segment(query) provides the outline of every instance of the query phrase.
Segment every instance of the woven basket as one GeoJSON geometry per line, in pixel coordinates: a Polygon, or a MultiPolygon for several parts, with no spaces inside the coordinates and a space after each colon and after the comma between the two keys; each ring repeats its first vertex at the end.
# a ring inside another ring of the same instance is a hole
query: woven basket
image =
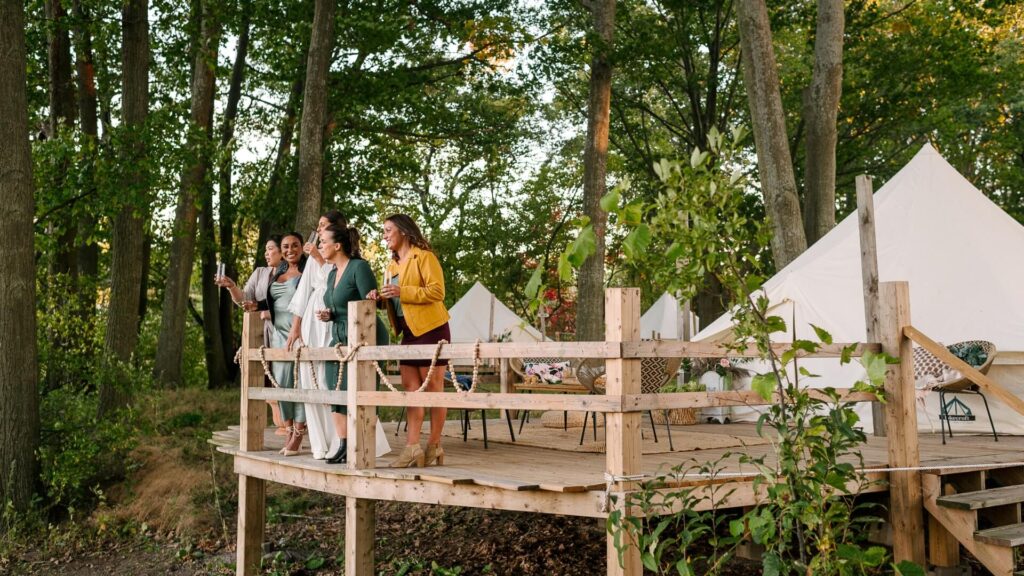
{"type": "Polygon", "coordinates": [[[698,423],[701,411],[701,408],[679,408],[667,410],[653,410],[651,415],[655,424],[661,424],[665,423],[665,417],[667,412],[669,424],[674,425],[693,425],[698,423]]]}

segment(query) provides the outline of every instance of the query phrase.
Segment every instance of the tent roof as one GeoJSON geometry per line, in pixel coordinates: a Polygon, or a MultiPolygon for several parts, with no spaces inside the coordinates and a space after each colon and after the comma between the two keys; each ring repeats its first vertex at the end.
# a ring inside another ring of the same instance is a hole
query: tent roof
{"type": "Polygon", "coordinates": [[[498,299],[484,286],[477,281],[449,311],[451,317],[449,323],[453,342],[474,342],[478,340],[486,342],[508,331],[512,341],[541,341],[541,334],[498,299]]]}
{"type": "Polygon", "coordinates": [[[640,335],[642,339],[652,339],[655,332],[663,339],[680,339],[680,311],[677,299],[665,291],[640,318],[640,335]]]}
{"type": "MultiPolygon", "coordinates": [[[[909,281],[913,324],[935,339],[947,342],[978,338],[993,341],[1000,350],[1024,350],[1024,300],[1019,296],[1024,285],[1024,268],[1014,262],[1024,251],[1024,228],[961,176],[931,145],[925,144],[912,160],[875,194],[875,216],[880,281],[909,281]]],[[[788,324],[795,318],[798,337],[812,337],[811,322],[829,331],[837,341],[863,341],[865,335],[858,221],[855,212],[763,285],[770,301],[788,324]]],[[[732,321],[726,314],[696,335],[697,340],[711,338],[728,330],[732,321]]]]}

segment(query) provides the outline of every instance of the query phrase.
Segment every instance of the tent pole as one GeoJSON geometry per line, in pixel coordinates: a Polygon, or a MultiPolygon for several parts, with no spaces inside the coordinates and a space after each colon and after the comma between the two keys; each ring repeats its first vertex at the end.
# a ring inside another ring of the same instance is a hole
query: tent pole
{"type": "MultiPolygon", "coordinates": [[[[860,239],[866,335],[866,342],[876,343],[881,341],[879,314],[879,280],[873,197],[873,188],[871,180],[867,175],[857,175],[856,185],[860,239]]],[[[872,402],[872,417],[874,425],[874,436],[887,437],[885,411],[884,406],[878,402],[872,402]]]]}

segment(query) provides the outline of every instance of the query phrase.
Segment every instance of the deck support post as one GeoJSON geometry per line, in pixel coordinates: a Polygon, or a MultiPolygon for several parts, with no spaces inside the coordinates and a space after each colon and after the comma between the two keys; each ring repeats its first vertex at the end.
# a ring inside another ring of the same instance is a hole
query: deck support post
{"type": "MultiPolygon", "coordinates": [[[[267,409],[263,400],[249,400],[249,388],[254,387],[262,388],[264,377],[262,370],[253,370],[253,362],[258,362],[255,352],[263,343],[263,323],[257,311],[244,314],[242,335],[243,351],[241,361],[241,410],[239,447],[241,451],[260,451],[264,449],[264,431],[267,425],[267,409]]],[[[252,576],[259,574],[265,523],[265,480],[245,475],[239,475],[238,516],[236,554],[236,575],[241,576],[252,576]]]]}
{"type": "MultiPolygon", "coordinates": [[[[358,392],[374,391],[376,387],[376,373],[372,361],[352,361],[347,364],[348,450],[348,465],[354,469],[371,469],[375,467],[376,411],[374,406],[358,404],[358,392]]],[[[351,497],[346,497],[345,548],[345,573],[349,576],[371,574],[375,572],[374,550],[375,536],[375,500],[351,497]]],[[[362,344],[373,346],[376,342],[376,307],[373,301],[364,300],[349,303],[347,332],[349,348],[362,344]]]]}
{"type": "MultiPolygon", "coordinates": [[[[888,439],[889,466],[895,468],[918,467],[920,462],[914,383],[912,341],[904,335],[903,327],[911,325],[909,287],[908,282],[884,282],[879,285],[879,334],[883,352],[900,360],[899,364],[891,366],[887,373],[885,383],[886,405],[886,427],[888,439]]],[[[908,560],[925,567],[924,512],[920,471],[894,471],[889,473],[890,485],[890,520],[893,530],[893,553],[895,562],[908,560]]]]}
{"type": "MultiPolygon", "coordinates": [[[[606,423],[606,473],[617,478],[639,474],[641,470],[641,438],[642,412],[608,412],[606,423]]],[[[640,292],[638,288],[612,288],[605,291],[606,342],[640,341],[640,292]]],[[[641,393],[641,371],[639,359],[624,359],[620,357],[616,359],[608,359],[606,363],[606,395],[617,396],[641,393]]],[[[641,576],[642,565],[638,546],[634,543],[623,552],[620,565],[620,557],[612,535],[607,535],[606,553],[607,574],[617,576],[641,576]]],[[[638,482],[620,480],[614,483],[614,491],[622,492],[636,489],[638,482]]]]}

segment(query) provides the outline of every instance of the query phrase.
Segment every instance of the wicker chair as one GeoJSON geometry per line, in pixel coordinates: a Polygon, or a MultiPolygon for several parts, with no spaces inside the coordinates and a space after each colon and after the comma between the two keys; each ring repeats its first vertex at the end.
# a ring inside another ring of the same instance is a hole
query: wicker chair
{"type": "MultiPolygon", "coordinates": [[[[527,358],[512,358],[509,362],[509,367],[519,378],[525,384],[516,388],[531,393],[536,390],[542,390],[549,389],[553,392],[585,392],[577,383],[575,368],[580,360],[567,360],[563,358],[543,357],[529,357],[527,358]],[[551,365],[568,363],[561,377],[563,383],[555,384],[543,384],[538,376],[527,373],[527,366],[544,364],[551,365]]],[[[529,419],[529,410],[521,410],[519,432],[522,435],[523,426],[529,419]]],[[[563,429],[568,430],[568,412],[563,410],[563,429]]]]}
{"type": "MultiPolygon", "coordinates": [[[[678,372],[681,362],[681,358],[642,358],[641,363],[641,393],[646,394],[658,393],[673,376],[678,372]]],[[[580,364],[577,370],[579,381],[596,393],[604,393],[604,387],[601,381],[604,371],[604,361],[587,360],[580,364]]],[[[654,441],[658,442],[657,431],[652,412],[648,410],[648,417],[650,418],[654,441]]],[[[670,447],[670,451],[674,451],[669,420],[666,416],[665,423],[670,447]]],[[[583,445],[587,423],[587,416],[585,415],[579,444],[583,445]]],[[[596,441],[596,413],[593,413],[593,434],[596,441]]]]}
{"type": "MultiPolygon", "coordinates": [[[[933,390],[939,392],[940,429],[942,433],[942,440],[945,445],[946,432],[953,437],[945,395],[972,394],[981,397],[989,419],[994,439],[998,442],[998,437],[986,397],[981,391],[979,386],[925,349],[919,347],[914,349],[914,361],[915,381],[919,390],[926,391],[933,390]]],[[[956,343],[947,347],[952,350],[961,347],[980,346],[986,357],[981,366],[974,367],[983,374],[987,374],[997,353],[995,345],[991,342],[979,340],[970,340],[956,343]]]]}

